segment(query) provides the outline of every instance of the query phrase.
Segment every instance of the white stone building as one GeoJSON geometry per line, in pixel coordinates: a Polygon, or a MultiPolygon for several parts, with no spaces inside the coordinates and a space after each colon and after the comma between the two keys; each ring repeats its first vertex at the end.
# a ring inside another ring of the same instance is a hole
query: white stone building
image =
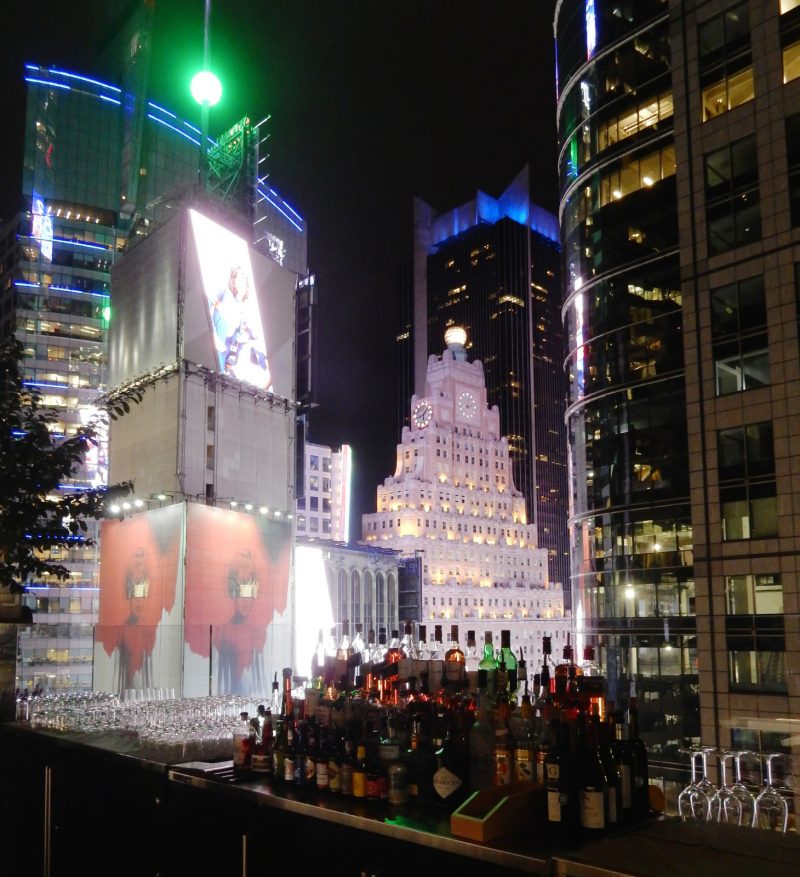
{"type": "Polygon", "coordinates": [[[465,330],[451,326],[446,335],[447,348],[440,357],[429,357],[424,397],[415,395],[411,398],[411,427],[403,428],[395,472],[377,490],[377,511],[362,516],[362,539],[422,557],[421,622],[427,624],[429,639],[439,623],[446,641],[452,624],[458,624],[462,649],[470,629],[476,633],[479,651],[486,631],[492,631],[494,645],[500,644],[500,630],[509,628],[515,653],[521,648],[532,673],[541,662],[542,636],[551,636],[554,656],[559,657],[568,632],[572,633],[572,619],[565,614],[562,587],[547,580],[547,552],[536,545],[535,526],[527,522],[524,496],[514,487],[507,439],[501,436],[498,407],[487,408],[483,363],[466,361],[465,330]]]}

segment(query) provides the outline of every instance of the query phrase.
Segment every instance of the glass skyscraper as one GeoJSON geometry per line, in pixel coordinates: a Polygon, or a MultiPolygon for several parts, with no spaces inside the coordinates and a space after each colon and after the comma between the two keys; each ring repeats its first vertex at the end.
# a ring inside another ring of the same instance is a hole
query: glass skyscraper
{"type": "Polygon", "coordinates": [[[515,486],[526,496],[528,521],[536,526],[537,545],[548,551],[549,580],[565,586],[569,579],[568,544],[565,523],[568,509],[566,435],[563,422],[567,386],[562,371],[564,341],[559,306],[560,263],[557,219],[530,201],[528,168],[524,169],[497,199],[479,191],[473,201],[439,214],[419,199],[415,206],[415,251],[413,277],[413,306],[400,313],[400,380],[408,380],[402,352],[413,353],[413,371],[416,394],[423,394],[428,351],[438,351],[448,325],[461,325],[467,330],[470,359],[482,361],[489,405],[500,408],[501,434],[508,438],[515,486]]]}
{"type": "MultiPolygon", "coordinates": [[[[23,183],[19,214],[0,229],[0,335],[15,334],[24,344],[26,381],[59,416],[55,434],[68,435],[93,416],[97,393],[106,390],[107,330],[113,315],[111,272],[116,260],[133,239],[150,231],[186,193],[199,186],[200,129],[148,98],[143,64],[136,57],[147,40],[142,39],[122,75],[123,88],[89,74],[30,64],[24,70],[27,89],[23,183]]],[[[19,687],[92,687],[93,628],[98,613],[98,525],[91,523],[87,536],[95,545],[78,540],[68,552],[53,547],[50,557],[70,569],[69,581],[30,581],[24,599],[34,611],[34,625],[20,635],[19,687]]],[[[244,204],[234,204],[231,209],[244,209],[253,224],[253,242],[272,259],[301,275],[306,275],[306,229],[303,219],[266,181],[251,179],[244,204]]],[[[298,347],[301,400],[310,392],[310,311],[314,281],[307,278],[298,301],[304,313],[298,347]]],[[[64,492],[106,483],[108,468],[104,445],[89,456],[83,469],[60,487],[64,492]]]]}
{"type": "Polygon", "coordinates": [[[560,0],[556,7],[560,207],[564,279],[563,313],[568,335],[572,590],[581,635],[596,644],[609,679],[609,697],[623,708],[635,683],[651,755],[661,776],[678,777],[672,766],[688,769],[687,747],[697,745],[791,752],[780,722],[800,716],[797,547],[800,459],[790,439],[800,425],[787,400],[798,397],[797,272],[800,238],[796,167],[800,109],[800,4],[795,0],[743,2],[560,0]]]}

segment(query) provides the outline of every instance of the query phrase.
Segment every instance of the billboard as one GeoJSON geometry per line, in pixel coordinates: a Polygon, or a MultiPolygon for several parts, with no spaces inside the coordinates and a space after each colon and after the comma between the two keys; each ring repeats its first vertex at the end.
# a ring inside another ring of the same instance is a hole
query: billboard
{"type": "Polygon", "coordinates": [[[181,543],[183,508],[180,504],[139,514],[123,520],[107,520],[102,522],[100,548],[100,601],[95,650],[94,688],[122,694],[128,690],[158,687],[178,687],[181,631],[181,543]]]}
{"type": "Polygon", "coordinates": [[[189,694],[226,693],[268,696],[273,674],[281,669],[290,651],[292,632],[289,586],[292,545],[292,523],[191,503],[187,508],[186,594],[184,612],[185,625],[184,690],[189,694]]]}
{"type": "Polygon", "coordinates": [[[184,357],[261,390],[289,398],[294,398],[294,311],[295,275],[254,249],[244,237],[196,210],[188,210],[190,234],[186,257],[184,321],[183,325],[184,357]]]}

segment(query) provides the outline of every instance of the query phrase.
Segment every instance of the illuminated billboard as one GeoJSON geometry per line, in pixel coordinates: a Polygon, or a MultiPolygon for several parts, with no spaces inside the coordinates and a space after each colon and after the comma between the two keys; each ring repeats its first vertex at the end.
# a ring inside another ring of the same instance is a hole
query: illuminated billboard
{"type": "Polygon", "coordinates": [[[45,261],[52,262],[53,242],[53,226],[52,217],[43,198],[34,190],[32,198],[32,223],[31,236],[39,242],[42,256],[45,261]]]}
{"type": "Polygon", "coordinates": [[[289,398],[293,397],[294,347],[294,298],[295,276],[253,248],[244,237],[195,210],[188,210],[191,240],[188,248],[184,316],[184,354],[187,359],[212,366],[214,370],[264,391],[289,398]]]}
{"type": "Polygon", "coordinates": [[[185,690],[196,694],[195,684],[207,685],[210,674],[213,692],[268,696],[274,672],[284,666],[292,631],[289,591],[292,531],[290,522],[273,520],[197,504],[189,504],[186,529],[187,551],[185,561],[186,588],[185,609],[185,690]]]}
{"type": "Polygon", "coordinates": [[[102,523],[101,535],[99,620],[95,632],[96,645],[94,671],[96,688],[122,693],[132,690],[166,686],[178,688],[181,629],[181,539],[183,516],[182,505],[169,507],[135,515],[124,520],[107,520],[102,523]]]}

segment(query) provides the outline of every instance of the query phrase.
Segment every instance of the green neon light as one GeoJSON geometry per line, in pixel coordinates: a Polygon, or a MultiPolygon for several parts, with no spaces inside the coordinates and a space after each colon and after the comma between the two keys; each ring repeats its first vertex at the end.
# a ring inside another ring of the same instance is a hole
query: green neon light
{"type": "Polygon", "coordinates": [[[201,105],[205,104],[210,107],[216,105],[222,97],[222,86],[220,81],[216,75],[210,71],[206,70],[202,70],[195,74],[191,81],[190,87],[191,93],[196,102],[201,105]]]}

